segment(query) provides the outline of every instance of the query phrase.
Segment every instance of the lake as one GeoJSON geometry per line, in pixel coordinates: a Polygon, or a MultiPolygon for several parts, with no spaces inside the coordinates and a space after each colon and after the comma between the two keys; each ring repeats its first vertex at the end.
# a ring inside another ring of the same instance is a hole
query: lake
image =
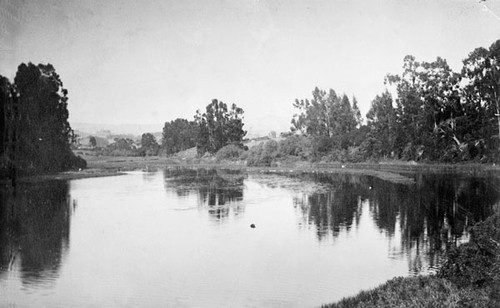
{"type": "Polygon", "coordinates": [[[405,174],[409,181],[400,183],[379,177],[344,172],[336,174],[282,174],[247,173],[239,171],[171,168],[156,172],[131,172],[124,176],[19,184],[15,193],[12,189],[0,188],[0,306],[15,307],[315,307],[376,286],[394,277],[433,273],[442,262],[449,245],[468,241],[467,227],[486,218],[500,207],[499,178],[489,175],[431,174],[405,174]]]}

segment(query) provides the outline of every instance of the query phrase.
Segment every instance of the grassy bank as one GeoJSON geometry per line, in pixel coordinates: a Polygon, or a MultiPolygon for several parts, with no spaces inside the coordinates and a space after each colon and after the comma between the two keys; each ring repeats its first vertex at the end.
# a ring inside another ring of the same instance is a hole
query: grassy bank
{"type": "Polygon", "coordinates": [[[498,213],[477,224],[471,230],[471,241],[451,251],[446,261],[436,275],[401,278],[397,277],[372,290],[364,291],[353,297],[345,298],[338,302],[333,304],[324,305],[323,308],[376,307],[500,307],[500,214],[498,213]]]}

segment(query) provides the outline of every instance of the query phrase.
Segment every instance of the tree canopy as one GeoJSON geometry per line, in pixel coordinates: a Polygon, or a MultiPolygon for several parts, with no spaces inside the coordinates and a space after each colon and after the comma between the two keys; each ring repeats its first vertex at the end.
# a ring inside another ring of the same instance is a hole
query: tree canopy
{"type": "Polygon", "coordinates": [[[68,121],[69,114],[67,109],[68,91],[63,87],[63,83],[52,65],[35,65],[31,63],[23,64],[19,66],[13,84],[9,86],[3,78],[3,85],[8,87],[2,89],[3,95],[2,105],[10,107],[2,109],[10,110],[11,114],[3,124],[3,130],[8,132],[9,140],[2,140],[4,149],[6,143],[11,147],[7,159],[14,163],[22,173],[46,172],[52,172],[64,170],[77,166],[81,167],[85,165],[84,161],[76,158],[69,148],[75,137],[68,121]]]}
{"type": "Polygon", "coordinates": [[[356,99],[354,97],[352,105],[346,94],[339,96],[332,88],[327,92],[316,87],[312,93],[312,99],[296,99],[293,105],[299,112],[293,116],[291,131],[297,133],[312,137],[316,141],[317,151],[322,152],[326,152],[334,148],[346,148],[352,144],[352,135],[361,123],[361,116],[358,108],[356,99]]]}
{"type": "Polygon", "coordinates": [[[163,150],[166,154],[173,154],[196,146],[197,135],[198,133],[198,128],[197,123],[193,121],[189,121],[184,119],[179,118],[173,121],[167,122],[166,121],[163,130],[162,146],[163,150]]]}
{"type": "Polygon", "coordinates": [[[213,99],[211,103],[207,105],[204,113],[202,113],[198,110],[195,116],[195,121],[198,127],[198,131],[196,144],[199,155],[206,152],[215,153],[224,146],[231,144],[241,145],[244,136],[246,135],[246,131],[243,130],[244,123],[243,122],[243,109],[238,107],[234,104],[232,104],[230,109],[224,102],[213,99]]]}
{"type": "Polygon", "coordinates": [[[143,133],[141,137],[141,154],[144,156],[152,156],[157,155],[160,147],[156,140],[156,139],[153,134],[149,133],[143,133]]]}

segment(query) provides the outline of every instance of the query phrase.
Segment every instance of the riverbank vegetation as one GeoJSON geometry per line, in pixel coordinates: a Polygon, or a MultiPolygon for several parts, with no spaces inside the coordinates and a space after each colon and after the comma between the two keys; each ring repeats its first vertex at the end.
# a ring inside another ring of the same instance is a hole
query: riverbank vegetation
{"type": "Polygon", "coordinates": [[[213,155],[219,160],[245,161],[249,166],[277,166],[298,161],[321,162],[327,163],[336,162],[373,162],[392,160],[433,163],[456,163],[460,162],[495,163],[500,160],[500,39],[487,48],[480,47],[474,50],[463,61],[462,72],[455,72],[450,68],[445,59],[439,58],[431,62],[418,62],[414,56],[404,57],[403,72],[399,74],[388,74],[385,80],[386,90],[374,98],[363,122],[356,98],[341,94],[332,89],[327,91],[316,87],[312,93],[312,98],[296,99],[293,105],[298,112],[291,121],[290,132],[282,133],[280,137],[250,145],[249,141],[242,140],[246,133],[243,129],[243,110],[233,105],[231,110],[223,103],[216,100],[207,106],[205,113],[197,112],[194,121],[179,119],[166,123],[163,131],[162,152],[170,155],[196,146],[198,156],[213,155]]]}
{"type": "Polygon", "coordinates": [[[470,241],[452,249],[448,255],[446,261],[436,275],[403,278],[401,277],[395,278],[372,290],[362,292],[355,297],[345,298],[337,303],[322,306],[326,308],[346,307],[500,307],[500,214],[497,213],[472,227],[470,231],[470,241]]]}

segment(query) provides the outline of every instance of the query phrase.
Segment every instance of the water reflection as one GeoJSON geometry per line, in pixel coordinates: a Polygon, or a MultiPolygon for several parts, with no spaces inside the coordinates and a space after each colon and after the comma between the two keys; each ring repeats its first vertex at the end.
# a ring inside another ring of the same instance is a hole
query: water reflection
{"type": "Polygon", "coordinates": [[[234,170],[197,169],[171,168],[164,170],[164,185],[166,190],[175,192],[178,196],[185,197],[193,194],[197,194],[199,207],[208,206],[208,211],[211,216],[218,220],[222,220],[228,217],[231,211],[234,211],[234,215],[238,215],[244,212],[244,208],[239,202],[243,200],[244,182],[246,175],[240,171],[234,170]]]}
{"type": "Polygon", "coordinates": [[[114,306],[127,307],[242,307],[246,306],[269,307],[283,306],[312,307],[373,287],[396,276],[427,272],[440,264],[448,244],[467,239],[467,227],[489,215],[499,203],[499,179],[461,176],[414,175],[413,185],[396,184],[379,178],[352,174],[307,174],[294,176],[254,174],[223,170],[168,169],[161,173],[134,172],[120,177],[84,179],[70,182],[49,182],[20,186],[16,195],[9,191],[0,191],[0,289],[7,289],[7,301],[0,291],[0,307],[5,303],[23,307],[110,307],[114,306]],[[73,199],[78,201],[78,215],[73,215],[76,205],[73,199]]]}
{"type": "Polygon", "coordinates": [[[374,177],[349,174],[312,174],[299,176],[321,183],[330,184],[331,190],[306,193],[294,198],[294,204],[301,209],[306,225],[313,226],[316,230],[318,240],[337,236],[342,232],[349,232],[353,226],[358,225],[363,203],[368,202],[368,209],[379,231],[391,238],[400,237],[399,247],[393,247],[391,254],[409,256],[410,270],[415,273],[421,272],[422,267],[433,268],[439,264],[449,244],[467,240],[467,227],[492,215],[494,205],[498,203],[500,182],[498,178],[478,178],[453,175],[419,174],[415,185],[396,184],[374,177]]]}
{"type": "Polygon", "coordinates": [[[68,183],[57,181],[18,186],[18,191],[6,190],[0,190],[0,278],[16,268],[21,275],[22,284],[40,284],[44,286],[50,285],[58,275],[62,257],[69,246],[70,216],[72,209],[70,204],[68,183]]]}

